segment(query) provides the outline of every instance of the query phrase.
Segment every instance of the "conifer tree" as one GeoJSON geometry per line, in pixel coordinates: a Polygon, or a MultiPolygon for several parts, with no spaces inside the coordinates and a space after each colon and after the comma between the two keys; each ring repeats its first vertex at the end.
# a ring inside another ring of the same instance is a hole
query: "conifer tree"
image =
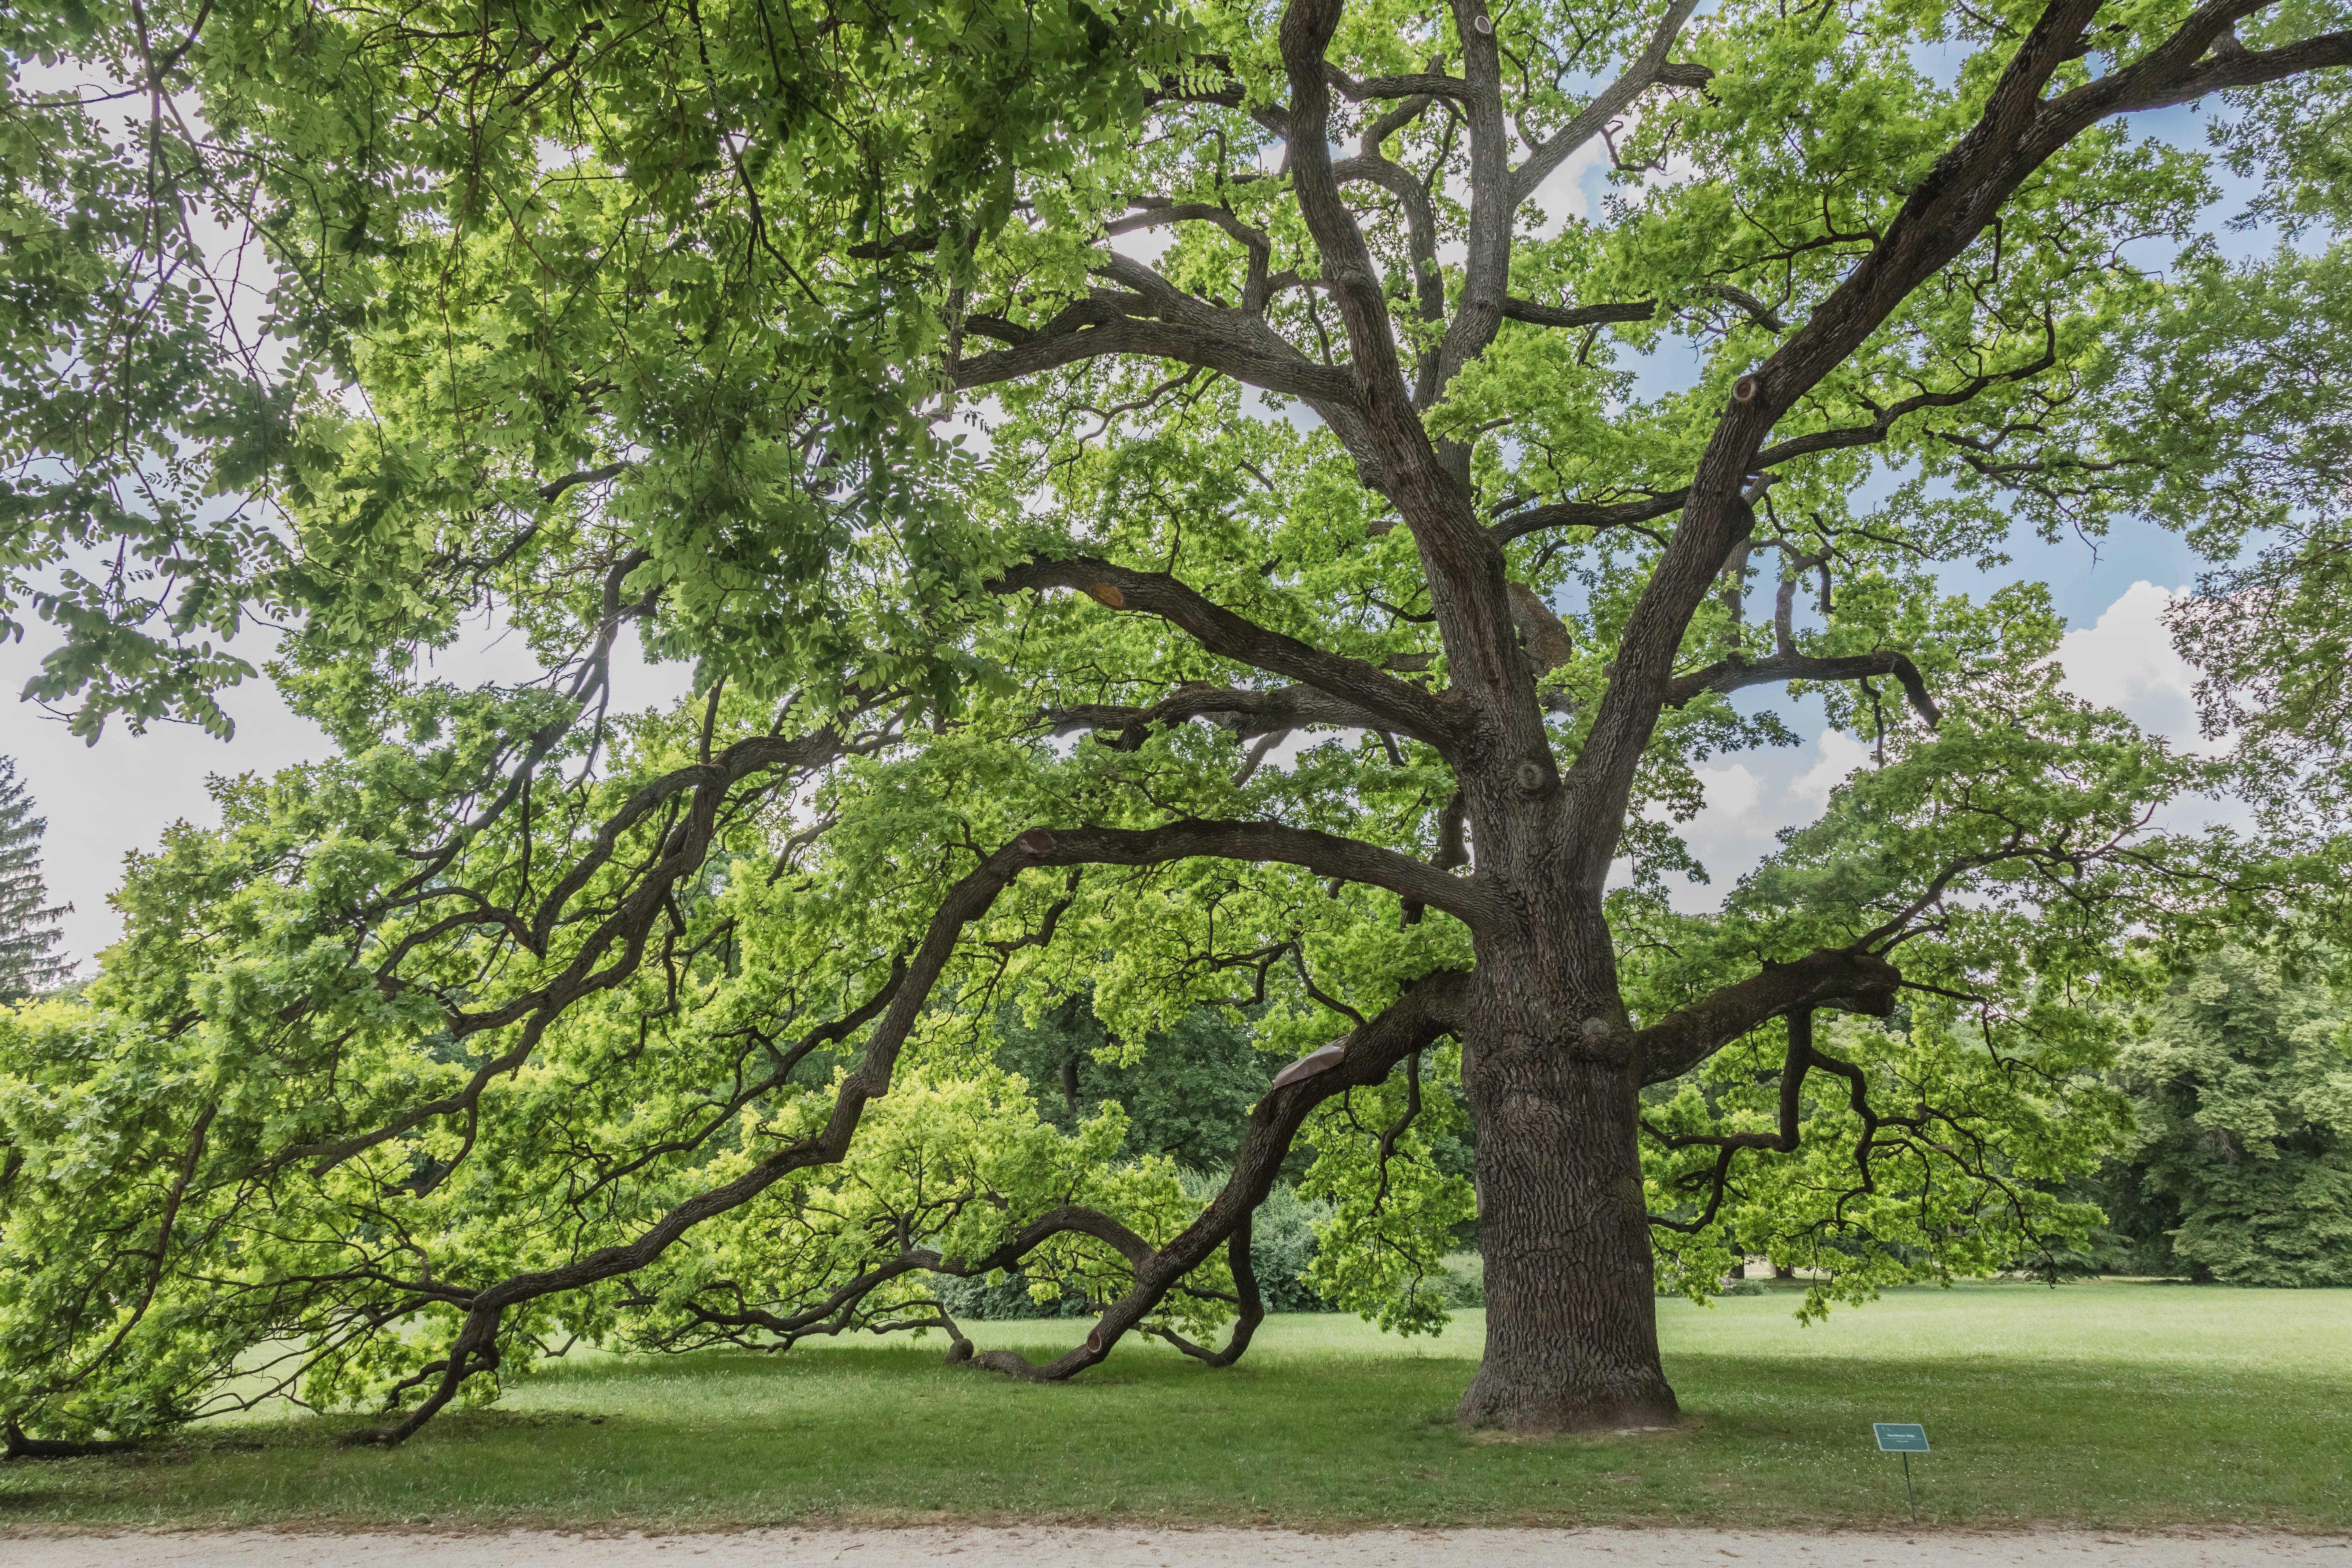
{"type": "Polygon", "coordinates": [[[49,906],[41,868],[40,846],[47,821],[32,816],[36,803],[16,773],[15,759],[0,756],[0,1002],[11,1002],[64,981],[74,965],[57,951],[63,936],[58,924],[72,906],[49,906]]]}

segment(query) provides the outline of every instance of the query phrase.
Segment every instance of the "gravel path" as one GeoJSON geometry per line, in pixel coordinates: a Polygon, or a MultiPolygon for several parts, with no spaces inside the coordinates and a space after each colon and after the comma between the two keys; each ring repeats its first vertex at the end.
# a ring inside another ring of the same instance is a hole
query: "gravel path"
{"type": "Polygon", "coordinates": [[[1833,1534],[1672,1530],[1513,1530],[1376,1531],[1338,1535],[1237,1530],[1159,1531],[1041,1526],[1029,1528],[774,1529],[720,1534],[591,1536],[521,1531],[474,1535],[246,1532],[0,1537],[0,1563],[10,1568],[799,1568],[842,1563],[856,1568],[967,1557],[957,1568],[1048,1568],[1056,1562],[1095,1568],[1218,1568],[1280,1564],[1289,1568],[2352,1568],[2352,1539],[2231,1531],[2142,1535],[2084,1532],[1833,1534]]]}

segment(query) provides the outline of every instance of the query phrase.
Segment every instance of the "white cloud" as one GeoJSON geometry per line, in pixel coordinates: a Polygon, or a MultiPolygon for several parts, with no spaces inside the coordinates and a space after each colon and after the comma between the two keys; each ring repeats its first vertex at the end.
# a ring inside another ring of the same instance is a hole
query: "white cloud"
{"type": "Polygon", "coordinates": [[[2087,701],[2119,710],[2147,732],[2162,736],[2180,749],[2211,753],[2227,748],[2228,741],[2205,739],[2200,733],[2194,691],[2198,678],[2195,668],[2177,653],[2162,616],[2187,589],[2167,589],[2144,580],[2136,582],[2104,612],[2094,626],[2071,631],[2062,638],[2054,658],[2064,671],[2064,689],[2087,701]]]}
{"type": "MultiPolygon", "coordinates": [[[[1717,908],[1723,891],[1757,863],[1770,847],[1779,813],[1766,810],[1766,778],[1745,762],[1733,761],[1694,770],[1704,795],[1701,810],[1675,829],[1711,878],[1710,885],[1686,884],[1670,874],[1668,881],[1674,906],[1689,913],[1717,908]]],[[[1652,807],[1651,815],[1662,820],[1667,816],[1663,807],[1652,807]]]]}
{"type": "Polygon", "coordinates": [[[1788,803],[1805,807],[1802,815],[1791,819],[1810,823],[1830,808],[1830,791],[1846,782],[1846,777],[1871,759],[1869,747],[1840,729],[1825,729],[1812,746],[1818,761],[1788,781],[1788,803]]]}
{"type": "Polygon", "coordinates": [[[1601,137],[1595,136],[1573,152],[1537,186],[1529,204],[1544,215],[1544,222],[1533,231],[1540,237],[1550,238],[1561,232],[1570,218],[1591,222],[1599,213],[1593,193],[1596,188],[1604,188],[1604,180],[1594,177],[1607,169],[1611,162],[1608,148],[1601,137]]]}
{"type": "Polygon", "coordinates": [[[1109,237],[1108,247],[1115,253],[1146,265],[1156,265],[1179,239],[1178,225],[1171,223],[1131,230],[1109,237]]]}
{"type": "MultiPolygon", "coordinates": [[[[2163,737],[2183,752],[2219,756],[2234,745],[2234,736],[2207,737],[2200,733],[2194,692],[2199,672],[2175,650],[2163,614],[2189,592],[2186,588],[2168,590],[2142,579],[2119,596],[2091,627],[2071,631],[2062,640],[2054,658],[2064,672],[2064,689],[2085,700],[2119,710],[2147,732],[2163,737]]],[[[2175,799],[2158,812],[2151,826],[2162,831],[2195,832],[2214,826],[2245,826],[2252,815],[2243,800],[2190,794],[2175,799]]]]}
{"type": "Polygon", "coordinates": [[[1752,833],[1763,795],[1763,778],[1745,763],[1736,762],[1724,765],[1697,768],[1695,773],[1705,792],[1706,804],[1685,829],[1694,839],[1745,837],[1752,833]]]}
{"type": "Polygon", "coordinates": [[[1790,779],[1785,796],[1791,803],[1808,808],[1801,815],[1792,816],[1791,822],[1805,822],[1816,819],[1826,810],[1832,791],[1858,768],[1871,761],[1871,748],[1857,738],[1838,731],[1825,731],[1817,740],[1818,761],[1811,767],[1790,779]]]}
{"type": "Polygon", "coordinates": [[[1795,771],[1802,757],[1770,749],[1747,754],[1754,762],[1733,760],[1695,770],[1706,795],[1703,809],[1678,829],[1687,847],[1707,871],[1712,882],[1704,886],[1668,877],[1671,903],[1684,913],[1700,913],[1718,909],[1728,889],[1778,847],[1778,834],[1786,827],[1806,825],[1821,817],[1832,789],[1871,759],[1867,743],[1838,731],[1823,731],[1816,739],[1811,766],[1795,771]]]}

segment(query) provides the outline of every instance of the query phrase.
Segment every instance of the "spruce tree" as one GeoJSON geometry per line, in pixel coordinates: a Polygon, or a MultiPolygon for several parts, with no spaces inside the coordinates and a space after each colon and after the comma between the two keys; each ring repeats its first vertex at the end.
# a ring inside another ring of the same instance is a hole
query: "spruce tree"
{"type": "Polygon", "coordinates": [[[75,965],[56,951],[62,940],[60,922],[72,906],[50,906],[41,869],[40,845],[47,822],[32,815],[36,805],[11,758],[0,757],[0,1002],[12,1002],[65,981],[75,965]]]}

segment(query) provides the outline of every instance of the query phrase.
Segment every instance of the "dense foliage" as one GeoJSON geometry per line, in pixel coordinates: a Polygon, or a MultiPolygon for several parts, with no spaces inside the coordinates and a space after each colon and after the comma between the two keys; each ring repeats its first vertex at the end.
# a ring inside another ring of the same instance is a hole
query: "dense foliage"
{"type": "Polygon", "coordinates": [[[1202,1009],[1132,1042],[1111,1032],[1094,1012],[1089,994],[1078,990],[1030,1020],[1014,1010],[999,1021],[998,1063],[1034,1086],[1043,1117],[1058,1127],[1073,1128],[1104,1100],[1116,1100],[1127,1118],[1129,1152],[1166,1155],[1186,1170],[1200,1173],[1230,1170],[1238,1154],[1249,1109],[1266,1093],[1281,1063],[1255,1049],[1247,1019],[1202,1009]]]}
{"type": "Polygon", "coordinates": [[[1463,1417],[1534,1427],[1648,1422],[1674,1409],[1654,1348],[1654,1286],[1706,1293],[1743,1253],[1823,1269],[1807,1308],[2063,1250],[2095,1216],[2055,1192],[2124,1135],[2125,1101],[2104,1079],[2130,1012],[2196,947],[2334,917],[2326,689],[2256,648],[2214,690],[2276,722],[2248,770],[2180,753],[2066,691],[2044,587],[1951,592],[1943,568],[2001,569],[2010,540],[2147,511],[2292,581],[2335,548],[2334,369],[2299,382],[2281,289],[2334,289],[2326,247],[2233,272],[2200,230],[2220,156],[2323,234],[2350,34],[2315,0],[2016,4],[1441,5],[555,0],[382,10],[341,0],[206,0],[6,14],[0,226],[0,605],[59,641],[34,690],[98,725],[218,715],[233,630],[277,623],[276,680],[337,746],[311,766],[218,784],[221,826],[176,830],[130,875],[125,934],[84,996],[0,1016],[0,1410],[12,1450],[142,1434],[258,1397],[379,1407],[387,1442],[575,1340],[654,1349],[923,1326],[968,1354],[939,1282],[1022,1279],[1099,1310],[1081,1345],[1015,1376],[1068,1377],[1140,1331],[1226,1365],[1259,1320],[1252,1220],[1288,1170],[1319,1220],[1307,1286],[1400,1331],[1444,1321],[1444,1254],[1476,1216],[1490,1337],[1463,1417]],[[1799,737],[1757,686],[1810,694],[1873,758],[1711,911],[1676,902],[1709,755],[1799,737]],[[1033,1032],[1084,997],[1120,1071],[1160,1051],[1186,1082],[1144,1107],[1068,1085],[1033,1032]],[[613,652],[625,636],[695,668],[695,696],[669,711],[614,712],[613,652]],[[432,660],[485,616],[528,644],[541,679],[465,687],[432,660]],[[2133,113],[2201,100],[2231,117],[2215,153],[2139,136],[2133,113]],[[2245,832],[2169,830],[2168,803],[2234,784],[2263,803],[2245,832]]]}
{"type": "Polygon", "coordinates": [[[2167,989],[2144,1036],[2124,1047],[2117,1069],[2133,1100],[2136,1130],[2130,1142],[2086,1188],[2109,1218],[2093,1256],[2111,1268],[2261,1286],[2352,1285],[2352,1014],[2329,988],[2232,950],[2218,955],[2167,989]]]}

